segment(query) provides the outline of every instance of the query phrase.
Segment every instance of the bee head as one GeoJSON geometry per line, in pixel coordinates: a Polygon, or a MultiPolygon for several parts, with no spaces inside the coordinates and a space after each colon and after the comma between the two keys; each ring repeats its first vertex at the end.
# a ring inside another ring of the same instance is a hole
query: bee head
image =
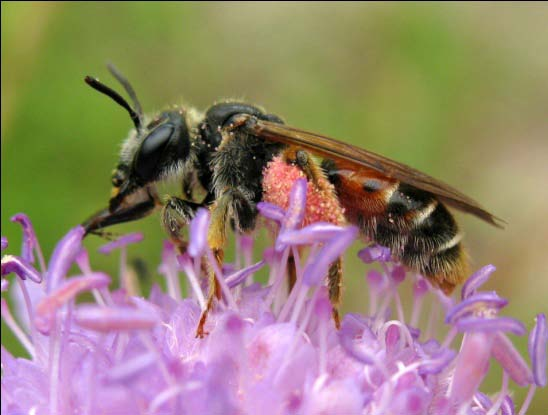
{"type": "Polygon", "coordinates": [[[125,199],[134,193],[144,189],[155,182],[165,179],[177,174],[182,169],[189,158],[190,152],[190,137],[183,111],[171,111],[162,113],[144,128],[134,130],[123,144],[119,163],[112,173],[112,190],[110,204],[112,210],[116,209],[120,204],[124,204],[125,199]]]}
{"type": "Polygon", "coordinates": [[[110,64],[107,68],[122,85],[133,102],[133,107],[119,94],[94,78],[88,76],[84,79],[91,87],[106,95],[127,110],[135,127],[123,144],[119,161],[112,173],[111,181],[113,186],[108,208],[101,212],[102,222],[95,222],[93,227],[97,229],[124,221],[121,216],[127,217],[127,212],[146,203],[148,208],[153,198],[153,183],[178,173],[189,159],[190,149],[190,136],[183,109],[164,112],[155,117],[148,125],[144,125],[144,118],[141,107],[131,84],[110,64]],[[107,209],[109,216],[105,220],[107,209]]]}

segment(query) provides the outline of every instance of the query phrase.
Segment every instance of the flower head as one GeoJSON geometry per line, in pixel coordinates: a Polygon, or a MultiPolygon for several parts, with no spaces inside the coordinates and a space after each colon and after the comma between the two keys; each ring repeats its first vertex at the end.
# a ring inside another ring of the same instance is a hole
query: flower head
{"type": "MultiPolygon", "coordinates": [[[[310,196],[305,180],[297,180],[283,208],[266,202],[258,206],[260,212],[279,229],[275,240],[258,261],[251,260],[253,240],[245,236],[237,239],[237,258],[219,270],[224,294],[207,321],[208,336],[201,340],[194,336],[205,303],[203,263],[213,256],[205,240],[210,214],[205,210],[199,211],[191,224],[188,252],[181,255],[170,242],[163,245],[159,273],[166,279],[165,291],[154,285],[147,299],[132,295],[124,257],[129,244],[142,240],[140,234],[133,234],[101,247],[103,254],[121,250],[120,289],[114,287],[110,276],[93,269],[82,243],[83,229],[76,226],[59,242],[46,269],[36,270],[31,254],[39,246],[29,221],[24,221],[24,248],[21,256],[7,255],[2,259],[2,290],[8,289],[6,277],[12,272],[19,277],[10,290],[24,305],[28,327],[19,327],[6,301],[2,300],[2,317],[27,350],[30,358],[16,358],[2,347],[2,413],[73,414],[244,414],[461,414],[513,413],[515,405],[508,389],[508,378],[531,390],[520,412],[524,414],[536,388],[546,385],[546,319],[541,313],[528,339],[532,370],[515,349],[507,334],[524,335],[525,325],[500,313],[508,302],[495,293],[478,290],[495,267],[487,267],[475,273],[462,289],[462,300],[458,303],[433,289],[428,281],[393,262],[387,249],[376,246],[359,251],[362,261],[375,264],[382,270],[370,269],[366,276],[371,300],[368,315],[346,314],[338,331],[334,325],[326,281],[329,265],[346,251],[357,236],[357,229],[328,221],[309,223],[305,220],[306,201],[310,196]],[[492,357],[503,367],[502,390],[490,397],[480,391],[492,357]],[[445,312],[445,337],[439,334],[433,321],[420,330],[421,302],[430,296],[437,308],[429,317],[445,312]],[[410,317],[405,315],[398,292],[404,279],[412,279],[414,303],[410,317]],[[289,293],[284,283],[290,254],[294,257],[297,279],[289,293]],[[257,270],[266,268],[269,278],[266,285],[253,281],[257,270]],[[94,302],[75,301],[84,292],[92,294],[94,302]],[[188,282],[185,297],[178,281],[183,274],[188,282]],[[68,275],[74,262],[81,268],[79,275],[68,275]]],[[[8,245],[3,237],[2,249],[8,245]]]]}

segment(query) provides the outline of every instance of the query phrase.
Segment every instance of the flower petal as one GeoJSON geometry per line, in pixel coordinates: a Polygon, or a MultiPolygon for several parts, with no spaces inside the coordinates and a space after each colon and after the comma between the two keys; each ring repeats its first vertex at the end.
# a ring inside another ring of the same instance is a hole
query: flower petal
{"type": "Polygon", "coordinates": [[[103,273],[92,273],[85,276],[71,278],[53,292],[39,302],[36,307],[35,324],[38,330],[43,333],[48,333],[51,329],[56,311],[62,306],[73,299],[74,297],[83,292],[108,286],[110,282],[110,277],[103,273]]]}
{"type": "Polygon", "coordinates": [[[97,251],[103,254],[110,254],[113,250],[124,247],[130,244],[141,242],[143,239],[143,234],[138,232],[134,233],[131,233],[123,236],[114,241],[108,243],[100,247],[97,251]]]}
{"type": "Polygon", "coordinates": [[[382,273],[376,270],[369,270],[367,274],[367,281],[371,289],[379,292],[385,289],[388,285],[388,280],[384,273],[382,273]]]}
{"type": "Polygon", "coordinates": [[[532,367],[535,384],[540,387],[546,386],[547,380],[546,370],[547,360],[547,349],[548,335],[546,317],[544,313],[540,313],[536,317],[535,325],[529,336],[528,348],[532,364],[532,367]]]}
{"type": "Polygon", "coordinates": [[[23,239],[22,250],[21,255],[23,259],[31,264],[35,263],[34,262],[34,255],[33,250],[38,246],[38,242],[33,228],[32,223],[27,215],[23,213],[18,213],[9,219],[13,222],[19,223],[23,229],[23,239]]]}
{"type": "Polygon", "coordinates": [[[47,290],[50,292],[58,286],[61,279],[65,277],[76,257],[80,252],[82,240],[85,234],[85,229],[81,226],[77,226],[67,233],[56,246],[50,260],[46,277],[47,290]]]}
{"type": "Polygon", "coordinates": [[[498,296],[495,292],[483,292],[471,296],[467,298],[460,303],[451,308],[448,312],[446,317],[445,322],[449,324],[454,324],[459,319],[467,316],[478,311],[482,311],[486,309],[492,309],[497,310],[502,308],[508,304],[507,300],[498,296]]]}
{"type": "Polygon", "coordinates": [[[494,336],[491,334],[481,332],[465,333],[462,343],[460,351],[457,357],[453,378],[449,390],[449,395],[451,400],[456,407],[459,407],[470,402],[486,374],[489,366],[489,360],[491,353],[494,336]]]}
{"type": "Polygon", "coordinates": [[[262,260],[250,266],[237,271],[226,277],[226,282],[229,287],[232,288],[240,284],[245,281],[247,277],[251,275],[260,269],[264,266],[266,262],[262,260]]]}
{"type": "Polygon", "coordinates": [[[464,284],[461,290],[461,297],[463,300],[469,297],[475,293],[477,289],[487,281],[492,273],[496,270],[496,267],[492,265],[487,265],[477,271],[471,276],[467,280],[464,284]]]}
{"type": "Polygon", "coordinates": [[[326,222],[317,222],[298,230],[291,230],[280,233],[278,240],[282,243],[288,245],[303,245],[326,242],[331,240],[344,232],[345,228],[326,222]]]}
{"type": "Polygon", "coordinates": [[[515,405],[511,397],[507,395],[504,399],[501,406],[501,415],[515,415],[515,405]]]}
{"type": "Polygon", "coordinates": [[[310,286],[319,284],[322,279],[326,276],[330,264],[334,261],[350,246],[357,236],[358,232],[358,228],[352,226],[347,228],[336,237],[326,244],[318,253],[314,259],[308,261],[304,271],[303,282],[310,286]]]}
{"type": "Polygon", "coordinates": [[[305,396],[305,400],[302,411],[297,412],[308,415],[323,414],[358,414],[362,412],[364,398],[363,393],[356,382],[351,379],[337,380],[329,382],[325,382],[323,378],[319,378],[305,396]]]}
{"type": "Polygon", "coordinates": [[[375,359],[375,355],[374,350],[377,346],[376,339],[370,328],[353,315],[347,314],[344,318],[338,333],[339,340],[341,345],[348,355],[354,358],[364,364],[369,365],[374,363],[375,359]]]}
{"type": "Polygon", "coordinates": [[[413,295],[415,299],[418,299],[424,296],[430,289],[430,285],[424,278],[420,277],[419,278],[413,285],[413,295]]]}
{"type": "Polygon", "coordinates": [[[8,246],[8,239],[6,237],[2,236],[1,237],[1,249],[2,251],[6,249],[8,246]]]}
{"type": "MultiPolygon", "coordinates": [[[[294,181],[289,198],[289,205],[281,227],[280,235],[282,235],[286,232],[295,229],[300,226],[304,218],[306,210],[306,206],[307,188],[308,184],[306,178],[300,178],[294,181]]],[[[278,239],[275,244],[276,251],[282,251],[286,246],[278,239]]]]}
{"type": "Polygon", "coordinates": [[[405,280],[406,274],[406,272],[405,267],[401,266],[402,265],[398,265],[394,267],[390,273],[391,278],[393,282],[397,285],[401,283],[405,280]]]}
{"type": "Polygon", "coordinates": [[[492,353],[493,357],[498,361],[514,382],[521,386],[525,386],[533,382],[533,376],[527,364],[508,338],[504,333],[496,333],[493,344],[492,353]]]}
{"type": "Polygon", "coordinates": [[[526,331],[525,326],[519,321],[513,318],[505,317],[484,318],[480,317],[471,316],[461,318],[455,323],[455,327],[460,331],[465,332],[483,331],[484,332],[510,332],[517,335],[523,335],[526,331]]]}
{"type": "Polygon", "coordinates": [[[210,214],[208,210],[203,208],[200,208],[190,223],[190,231],[189,229],[190,239],[187,252],[194,258],[202,256],[207,248],[207,236],[210,220],[210,214]]]}
{"type": "Polygon", "coordinates": [[[160,322],[157,315],[141,310],[128,307],[103,307],[91,305],[83,305],[76,308],[75,321],[82,327],[96,331],[103,332],[131,330],[139,330],[150,329],[160,322]]]}
{"type": "Polygon", "coordinates": [[[1,275],[4,276],[10,273],[14,273],[23,280],[27,279],[27,278],[37,283],[41,283],[42,279],[42,275],[31,265],[21,257],[10,255],[5,255],[1,261],[1,275]]]}
{"type": "Polygon", "coordinates": [[[456,352],[450,349],[441,348],[438,352],[422,360],[419,367],[419,374],[423,375],[430,374],[438,374],[446,368],[453,360],[457,354],[456,352]]]}
{"type": "Polygon", "coordinates": [[[401,389],[392,399],[390,403],[390,413],[412,415],[420,415],[425,414],[430,404],[432,397],[432,392],[428,391],[425,387],[414,385],[401,389]]]}
{"type": "Polygon", "coordinates": [[[375,262],[386,262],[391,260],[391,254],[389,248],[378,245],[372,245],[374,246],[367,247],[359,251],[358,254],[359,258],[365,263],[369,264],[375,262]]]}
{"type": "Polygon", "coordinates": [[[289,230],[297,228],[302,222],[304,218],[305,212],[307,193],[307,180],[304,178],[299,178],[294,183],[290,193],[288,210],[283,224],[285,230],[289,230]]]}
{"type": "Polygon", "coordinates": [[[265,202],[258,202],[257,207],[261,215],[268,219],[270,219],[280,224],[282,223],[284,219],[286,214],[285,210],[278,206],[271,203],[265,202]]]}

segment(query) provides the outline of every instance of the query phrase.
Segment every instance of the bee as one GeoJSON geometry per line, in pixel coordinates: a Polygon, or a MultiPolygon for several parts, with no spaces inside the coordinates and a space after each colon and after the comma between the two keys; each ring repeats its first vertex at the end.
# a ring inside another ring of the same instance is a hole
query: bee
{"type": "MultiPolygon", "coordinates": [[[[403,264],[427,277],[435,285],[448,294],[462,281],[467,272],[467,260],[461,240],[462,234],[448,207],[472,214],[492,225],[501,227],[501,220],[484,209],[475,201],[454,188],[415,169],[377,154],[325,136],[288,126],[278,116],[268,113],[259,107],[236,101],[226,101],[215,104],[202,113],[192,108],[177,107],[161,112],[149,119],[145,117],[133,88],[117,69],[109,65],[110,72],[120,83],[132,101],[133,107],[117,92],[90,76],[84,78],[88,85],[109,97],[127,111],[134,125],[122,147],[119,161],[112,173],[112,191],[108,206],[90,217],[83,225],[88,233],[97,233],[109,226],[142,218],[160,208],[163,226],[171,239],[183,250],[186,245],[182,232],[200,206],[211,210],[211,221],[208,233],[208,243],[220,264],[223,260],[223,250],[227,236],[227,224],[231,223],[236,232],[247,233],[255,230],[258,214],[257,203],[263,200],[276,201],[277,194],[272,194],[264,182],[271,169],[281,164],[300,171],[311,186],[319,191],[323,200],[338,212],[331,221],[355,224],[368,240],[390,248],[393,256],[403,264]],[[163,198],[159,195],[158,184],[174,178],[180,185],[180,193],[163,198]]],[[[334,319],[337,326],[342,280],[340,258],[331,265],[327,278],[334,319]]],[[[207,309],[203,311],[197,335],[203,336],[206,317],[216,298],[220,298],[220,290],[214,274],[210,271],[207,309]]]]}

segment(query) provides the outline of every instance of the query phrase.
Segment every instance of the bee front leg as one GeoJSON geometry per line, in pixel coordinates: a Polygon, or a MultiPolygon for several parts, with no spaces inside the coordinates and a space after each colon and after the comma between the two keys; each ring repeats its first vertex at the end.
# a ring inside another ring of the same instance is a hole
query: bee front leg
{"type": "Polygon", "coordinates": [[[182,254],[185,252],[188,244],[183,237],[183,230],[191,221],[201,204],[196,203],[181,199],[172,195],[163,206],[161,217],[163,227],[170,238],[177,246],[182,254]]]}

